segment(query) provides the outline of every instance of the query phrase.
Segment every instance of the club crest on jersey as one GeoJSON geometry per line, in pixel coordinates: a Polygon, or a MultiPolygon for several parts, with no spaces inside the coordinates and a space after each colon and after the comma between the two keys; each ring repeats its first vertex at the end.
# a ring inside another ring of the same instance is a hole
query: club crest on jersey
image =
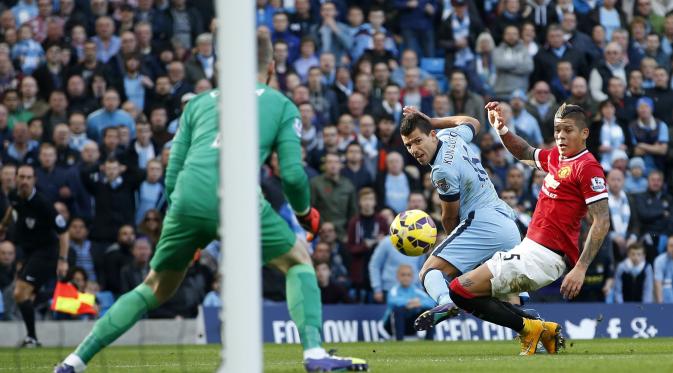
{"type": "Polygon", "coordinates": [[[449,186],[447,180],[444,178],[441,179],[434,182],[437,189],[444,193],[447,193],[449,190],[449,186]]]}
{"type": "Polygon", "coordinates": [[[591,187],[594,192],[602,192],[606,190],[605,182],[604,178],[598,177],[592,177],[591,182],[592,186],[591,187]]]}
{"type": "Polygon", "coordinates": [[[569,176],[571,172],[572,168],[570,165],[566,165],[559,169],[559,170],[557,173],[557,175],[559,179],[563,179],[569,176]]]}
{"type": "Polygon", "coordinates": [[[30,229],[33,229],[35,225],[36,220],[33,218],[26,218],[25,221],[26,226],[30,229]]]}

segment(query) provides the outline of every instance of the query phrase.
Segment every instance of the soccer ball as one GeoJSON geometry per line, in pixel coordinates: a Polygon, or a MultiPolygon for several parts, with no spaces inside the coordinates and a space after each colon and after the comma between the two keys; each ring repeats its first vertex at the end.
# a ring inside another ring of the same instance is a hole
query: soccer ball
{"type": "Polygon", "coordinates": [[[398,251],[407,256],[419,256],[428,252],[435,244],[437,232],[436,225],[430,216],[422,210],[408,210],[397,215],[390,227],[390,238],[393,245],[398,251]]]}

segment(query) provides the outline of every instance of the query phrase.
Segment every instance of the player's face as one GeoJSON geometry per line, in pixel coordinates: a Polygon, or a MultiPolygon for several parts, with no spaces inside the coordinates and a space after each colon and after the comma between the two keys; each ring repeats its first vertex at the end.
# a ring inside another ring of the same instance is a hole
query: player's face
{"type": "Polygon", "coordinates": [[[555,141],[561,155],[566,157],[574,155],[585,148],[585,142],[588,136],[589,132],[587,128],[580,129],[574,121],[570,119],[555,119],[554,126],[554,135],[555,141]]]}
{"type": "Polygon", "coordinates": [[[29,167],[23,167],[18,170],[17,179],[18,188],[20,193],[24,196],[28,196],[32,191],[34,187],[35,181],[34,174],[34,170],[29,167]]]}
{"type": "Polygon", "coordinates": [[[422,165],[427,165],[431,160],[435,152],[438,145],[438,140],[435,131],[431,131],[430,134],[426,134],[417,129],[413,131],[407,136],[402,136],[403,142],[408,152],[422,165]]]}

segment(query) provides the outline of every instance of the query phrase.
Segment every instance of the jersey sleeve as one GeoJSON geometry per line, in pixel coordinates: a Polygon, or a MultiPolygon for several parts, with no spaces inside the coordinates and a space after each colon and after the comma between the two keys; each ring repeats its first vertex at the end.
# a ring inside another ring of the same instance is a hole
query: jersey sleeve
{"type": "Polygon", "coordinates": [[[45,213],[46,211],[48,221],[51,222],[52,227],[59,236],[68,230],[68,224],[64,216],[59,213],[53,206],[45,200],[43,206],[45,213]]]}
{"type": "Polygon", "coordinates": [[[578,177],[580,185],[580,189],[587,205],[608,198],[608,194],[607,189],[604,172],[601,166],[596,162],[589,163],[585,163],[578,171],[579,173],[578,177]]]}
{"type": "Polygon", "coordinates": [[[548,172],[548,164],[549,156],[552,152],[555,149],[539,149],[539,148],[534,150],[534,158],[535,164],[537,168],[543,171],[548,172]]]}
{"type": "Polygon", "coordinates": [[[283,117],[278,120],[282,121],[277,135],[275,148],[278,155],[281,173],[281,180],[283,192],[295,212],[301,214],[307,212],[310,206],[310,187],[306,173],[303,167],[301,152],[301,123],[298,110],[295,105],[288,100],[285,105],[283,117]]]}
{"type": "Polygon", "coordinates": [[[471,142],[475,135],[475,129],[471,124],[465,123],[455,127],[443,129],[437,132],[437,137],[447,136],[451,136],[452,133],[460,137],[467,143],[471,142]]]}
{"type": "Polygon", "coordinates": [[[447,202],[453,202],[459,200],[460,196],[460,184],[459,173],[455,172],[454,169],[445,168],[441,167],[433,168],[431,176],[433,184],[437,190],[441,200],[447,202]]]}
{"type": "Polygon", "coordinates": [[[197,100],[193,99],[186,106],[180,119],[180,125],[173,139],[168,165],[166,171],[165,181],[166,193],[170,202],[170,197],[175,187],[178,174],[182,169],[189,149],[191,144],[193,121],[192,117],[193,109],[197,100]]]}

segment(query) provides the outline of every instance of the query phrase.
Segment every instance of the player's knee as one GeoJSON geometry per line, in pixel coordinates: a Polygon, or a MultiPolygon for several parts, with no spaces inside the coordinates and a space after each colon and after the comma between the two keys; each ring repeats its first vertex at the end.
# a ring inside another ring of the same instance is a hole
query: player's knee
{"type": "Polygon", "coordinates": [[[162,304],[173,296],[180,284],[184,275],[179,276],[179,274],[172,275],[165,271],[160,273],[153,270],[152,269],[145,279],[144,284],[148,286],[152,291],[159,304],[162,304]]]}
{"type": "Polygon", "coordinates": [[[470,305],[470,299],[473,299],[475,296],[466,289],[460,282],[459,278],[454,278],[449,285],[449,290],[451,298],[457,306],[469,312],[471,308],[470,305]]]}

